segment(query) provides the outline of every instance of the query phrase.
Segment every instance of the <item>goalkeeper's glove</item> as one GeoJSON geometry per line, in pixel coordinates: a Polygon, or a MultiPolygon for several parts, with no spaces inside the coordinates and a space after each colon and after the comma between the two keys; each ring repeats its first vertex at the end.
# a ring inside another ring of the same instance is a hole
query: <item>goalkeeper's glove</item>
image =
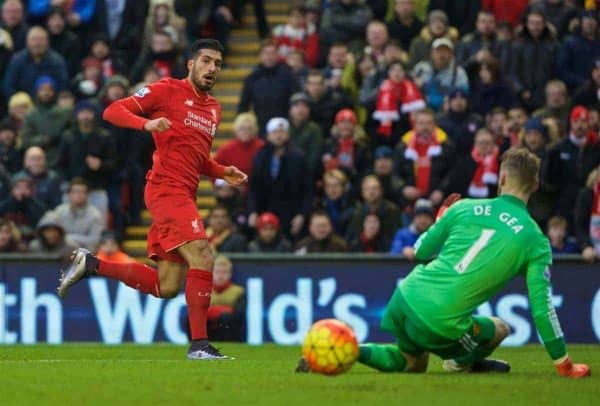
{"type": "Polygon", "coordinates": [[[459,193],[453,193],[446,197],[439,209],[436,217],[436,221],[443,216],[443,215],[448,208],[453,204],[459,200],[460,200],[461,196],[459,193]]]}
{"type": "Polygon", "coordinates": [[[568,355],[567,355],[565,359],[555,365],[556,368],[559,374],[564,377],[579,378],[587,377],[591,375],[591,370],[589,366],[585,364],[574,364],[568,355]]]}

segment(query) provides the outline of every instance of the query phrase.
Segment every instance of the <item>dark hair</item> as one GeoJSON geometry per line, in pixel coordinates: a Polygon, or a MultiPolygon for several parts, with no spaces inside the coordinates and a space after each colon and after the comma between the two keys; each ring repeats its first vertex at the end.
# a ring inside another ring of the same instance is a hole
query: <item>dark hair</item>
{"type": "Polygon", "coordinates": [[[496,58],[492,57],[488,57],[490,58],[486,58],[481,62],[480,67],[480,69],[485,66],[490,72],[490,73],[492,77],[492,81],[497,81],[500,77],[501,73],[500,72],[500,66],[499,62],[496,58]]]}
{"type": "Polygon", "coordinates": [[[192,44],[190,48],[190,55],[193,59],[198,55],[201,50],[205,49],[209,49],[217,51],[224,55],[224,48],[222,44],[218,40],[212,39],[199,39],[192,44]]]}
{"type": "Polygon", "coordinates": [[[324,79],[324,75],[323,74],[320,70],[316,69],[312,69],[308,71],[307,77],[312,76],[318,76],[324,79]]]}
{"type": "Polygon", "coordinates": [[[386,75],[389,74],[390,70],[395,66],[397,65],[401,66],[404,72],[407,73],[407,69],[405,64],[400,60],[398,59],[393,59],[388,65],[386,69],[386,75]]]}
{"type": "Polygon", "coordinates": [[[89,187],[86,181],[81,177],[75,177],[70,181],[68,191],[71,192],[72,188],[75,186],[85,186],[88,191],[89,189],[89,187]]]}
{"type": "Polygon", "coordinates": [[[262,52],[265,48],[269,47],[273,47],[277,48],[277,44],[271,38],[267,38],[260,42],[259,52],[262,52]]]}

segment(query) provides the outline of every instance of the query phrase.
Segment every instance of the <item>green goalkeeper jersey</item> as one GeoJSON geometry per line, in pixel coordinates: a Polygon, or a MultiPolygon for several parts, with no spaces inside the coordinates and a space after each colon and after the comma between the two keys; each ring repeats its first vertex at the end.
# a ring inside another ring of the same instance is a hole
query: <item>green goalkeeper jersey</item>
{"type": "Polygon", "coordinates": [[[418,316],[421,322],[433,331],[450,339],[459,339],[471,325],[473,312],[479,305],[488,300],[519,273],[525,275],[529,294],[531,311],[538,331],[552,359],[558,359],[566,354],[562,331],[552,303],[549,266],[552,261],[551,250],[548,240],[530,216],[524,202],[507,194],[494,199],[461,200],[451,206],[441,218],[425,233],[418,240],[415,246],[417,260],[429,260],[439,253],[435,259],[425,265],[419,265],[401,282],[400,290],[407,304],[418,316]]]}

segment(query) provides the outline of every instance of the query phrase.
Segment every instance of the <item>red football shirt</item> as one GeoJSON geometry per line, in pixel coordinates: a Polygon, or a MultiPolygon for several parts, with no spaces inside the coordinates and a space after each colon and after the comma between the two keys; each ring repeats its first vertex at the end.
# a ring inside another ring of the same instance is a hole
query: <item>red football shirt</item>
{"type": "Polygon", "coordinates": [[[150,119],[165,118],[171,121],[171,126],[168,130],[152,133],[156,149],[153,155],[153,165],[146,178],[151,182],[186,188],[194,197],[201,174],[216,177],[222,176],[222,168],[210,159],[210,150],[221,116],[221,108],[216,99],[206,92],[199,92],[185,79],[164,78],[139,90],[132,96],[117,101],[107,108],[104,114],[105,119],[116,125],[139,129],[143,129],[146,119],[137,116],[142,115],[150,119]]]}

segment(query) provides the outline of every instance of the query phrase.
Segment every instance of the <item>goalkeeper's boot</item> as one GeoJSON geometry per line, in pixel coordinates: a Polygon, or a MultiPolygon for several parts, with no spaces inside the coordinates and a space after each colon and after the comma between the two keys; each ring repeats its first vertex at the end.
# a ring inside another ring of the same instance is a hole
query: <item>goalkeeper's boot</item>
{"type": "Polygon", "coordinates": [[[298,373],[306,373],[311,372],[310,367],[308,363],[304,358],[300,358],[300,359],[295,369],[295,372],[298,373]]]}
{"type": "Polygon", "coordinates": [[[192,344],[189,349],[187,355],[187,359],[192,360],[233,360],[234,358],[222,354],[218,349],[214,347],[209,343],[206,343],[202,345],[196,345],[192,344]]]}
{"type": "Polygon", "coordinates": [[[97,274],[98,260],[91,254],[89,250],[83,248],[79,248],[72,252],[70,259],[71,262],[66,269],[61,270],[61,275],[57,292],[60,297],[64,298],[68,292],[69,288],[81,280],[97,274]]]}
{"type": "Polygon", "coordinates": [[[444,360],[443,365],[443,370],[450,372],[460,372],[483,373],[491,372],[504,373],[508,373],[510,370],[510,366],[507,362],[500,360],[488,359],[480,360],[470,365],[458,364],[455,360],[444,360]]]}

